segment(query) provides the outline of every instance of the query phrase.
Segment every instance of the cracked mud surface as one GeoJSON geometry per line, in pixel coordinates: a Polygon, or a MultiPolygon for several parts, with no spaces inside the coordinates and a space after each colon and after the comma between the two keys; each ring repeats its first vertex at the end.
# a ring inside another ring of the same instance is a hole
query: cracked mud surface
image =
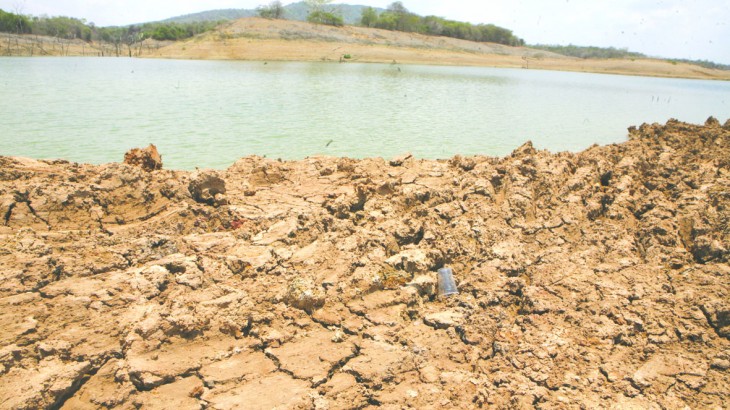
{"type": "Polygon", "coordinates": [[[628,143],[587,149],[577,154],[537,151],[528,143],[506,158],[456,157],[448,161],[316,158],[286,163],[255,157],[243,158],[226,171],[194,173],[162,170],[149,172],[125,164],[89,165],[0,157],[0,390],[0,409],[170,408],[474,408],[724,408],[730,400],[730,129],[711,119],[702,127],[678,122],[632,128],[628,143]],[[461,293],[446,299],[435,298],[436,268],[452,266],[461,293]],[[215,191],[199,181],[215,181],[215,191]]]}

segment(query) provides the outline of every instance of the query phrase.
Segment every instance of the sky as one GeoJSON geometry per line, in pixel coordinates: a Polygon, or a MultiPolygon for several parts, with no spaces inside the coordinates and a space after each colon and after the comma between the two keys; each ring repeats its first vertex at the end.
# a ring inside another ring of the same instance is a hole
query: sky
{"type": "MultiPolygon", "coordinates": [[[[730,64],[730,5],[727,0],[448,0],[402,0],[403,4],[412,12],[422,15],[436,15],[450,19],[475,23],[491,23],[511,30],[529,44],[588,45],[623,48],[657,57],[699,59],[730,64]]],[[[100,26],[121,25],[158,20],[201,11],[225,8],[254,8],[262,4],[268,4],[268,0],[0,0],[0,9],[34,15],[65,16],[83,18],[100,26]]],[[[337,3],[359,4],[386,8],[393,0],[351,0],[337,3]]]]}

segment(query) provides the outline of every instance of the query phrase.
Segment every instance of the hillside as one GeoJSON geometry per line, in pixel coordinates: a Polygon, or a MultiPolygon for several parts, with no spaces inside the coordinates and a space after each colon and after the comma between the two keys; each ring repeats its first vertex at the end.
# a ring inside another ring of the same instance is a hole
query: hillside
{"type": "Polygon", "coordinates": [[[168,23],[186,23],[202,21],[220,21],[233,20],[246,17],[253,17],[258,15],[255,9],[216,9],[173,17],[161,21],[163,22],[168,23]]]}
{"type": "Polygon", "coordinates": [[[328,61],[421,64],[481,66],[556,70],[671,77],[730,80],[730,71],[703,68],[695,65],[652,59],[583,59],[525,47],[514,47],[491,43],[474,42],[446,37],[437,37],[418,34],[353,26],[337,27],[311,24],[306,22],[255,18],[245,18],[222,24],[214,30],[184,41],[173,43],[142,55],[149,57],[186,59],[218,59],[262,61],[328,61]]]}
{"type": "MultiPolygon", "coordinates": [[[[258,16],[257,9],[222,9],[218,10],[213,10],[173,17],[162,21],[167,22],[186,23],[204,21],[218,21],[235,20],[241,18],[258,16]]],[[[343,18],[345,24],[352,25],[359,24],[362,14],[362,10],[368,6],[343,4],[331,5],[343,18]]],[[[286,19],[298,21],[306,21],[310,9],[304,1],[284,5],[286,19]]],[[[383,9],[375,8],[379,11],[383,11],[383,9]]]]}

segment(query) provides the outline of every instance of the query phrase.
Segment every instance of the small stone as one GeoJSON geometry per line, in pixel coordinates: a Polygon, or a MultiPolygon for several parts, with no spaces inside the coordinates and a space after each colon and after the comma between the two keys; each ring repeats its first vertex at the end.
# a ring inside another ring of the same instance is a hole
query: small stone
{"type": "Polygon", "coordinates": [[[403,165],[404,162],[411,158],[412,158],[412,154],[408,153],[405,154],[401,155],[400,155],[394,158],[389,161],[389,164],[394,167],[403,165]]]}
{"type": "Polygon", "coordinates": [[[429,314],[424,317],[424,323],[430,326],[434,327],[438,329],[445,329],[451,327],[455,327],[461,325],[463,322],[464,318],[462,314],[451,310],[439,312],[429,314]]]}
{"type": "Polygon", "coordinates": [[[340,343],[344,341],[346,339],[346,335],[341,330],[337,330],[331,339],[332,342],[336,343],[340,343]]]}
{"type": "Polygon", "coordinates": [[[196,202],[217,206],[226,204],[227,202],[224,195],[226,191],[225,181],[219,177],[212,171],[205,171],[201,172],[197,172],[192,175],[192,179],[188,187],[188,189],[191,195],[196,202]]]}
{"type": "Polygon", "coordinates": [[[730,360],[720,359],[721,358],[717,358],[712,361],[711,366],[712,368],[720,370],[727,371],[730,367],[730,360]]]}
{"type": "Polygon", "coordinates": [[[706,128],[707,127],[718,127],[721,125],[720,124],[719,120],[712,116],[709,116],[705,123],[706,128]]]}
{"type": "Polygon", "coordinates": [[[449,161],[452,166],[460,168],[464,171],[469,171],[473,170],[476,166],[476,162],[474,158],[466,158],[459,155],[456,155],[449,161]]]}
{"type": "Polygon", "coordinates": [[[420,369],[419,372],[421,381],[425,383],[436,383],[439,379],[439,373],[437,369],[433,365],[429,365],[420,369]]]}
{"type": "Polygon", "coordinates": [[[386,263],[397,269],[401,269],[409,273],[415,273],[428,271],[433,263],[431,259],[424,250],[416,249],[407,249],[387,259],[386,263]]]}
{"type": "Polygon", "coordinates": [[[320,288],[316,287],[312,281],[302,278],[296,278],[289,283],[285,297],[285,302],[291,306],[305,311],[310,313],[316,308],[323,306],[325,302],[325,294],[320,288]]]}
{"type": "Polygon", "coordinates": [[[418,275],[410,282],[406,285],[415,287],[422,296],[431,296],[435,295],[436,291],[436,279],[431,275],[418,275]]]}

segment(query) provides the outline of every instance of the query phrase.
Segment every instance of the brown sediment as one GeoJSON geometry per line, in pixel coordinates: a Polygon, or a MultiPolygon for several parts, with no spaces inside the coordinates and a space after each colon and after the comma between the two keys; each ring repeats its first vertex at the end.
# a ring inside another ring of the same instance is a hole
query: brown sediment
{"type": "Polygon", "coordinates": [[[403,157],[391,163],[382,159],[311,158],[285,162],[247,156],[225,171],[147,171],[125,164],[90,165],[0,157],[0,351],[0,408],[172,407],[185,408],[361,408],[384,406],[427,408],[609,408],[722,408],[730,401],[730,129],[713,120],[702,126],[671,122],[631,128],[629,141],[569,154],[535,150],[529,142],[505,158],[460,157],[439,161],[403,157]],[[452,266],[460,294],[443,299],[435,297],[436,268],[452,266]]]}

